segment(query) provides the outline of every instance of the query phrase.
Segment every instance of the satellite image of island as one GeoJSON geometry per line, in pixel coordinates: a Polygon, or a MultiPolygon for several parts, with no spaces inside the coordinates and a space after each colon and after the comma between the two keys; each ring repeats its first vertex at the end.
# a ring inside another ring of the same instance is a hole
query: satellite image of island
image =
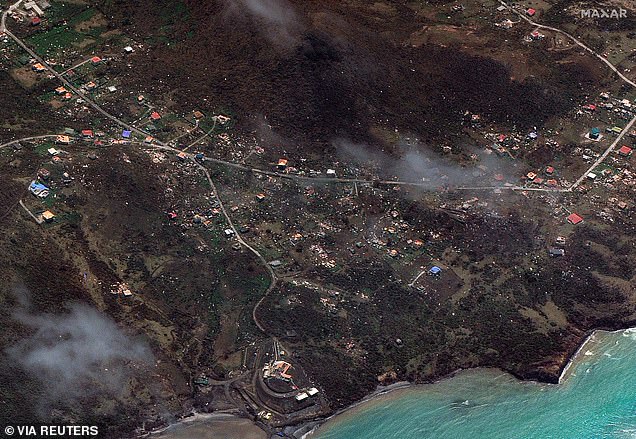
{"type": "Polygon", "coordinates": [[[0,430],[3,438],[196,439],[547,439],[636,438],[636,2],[629,0],[0,0],[0,430]]]}

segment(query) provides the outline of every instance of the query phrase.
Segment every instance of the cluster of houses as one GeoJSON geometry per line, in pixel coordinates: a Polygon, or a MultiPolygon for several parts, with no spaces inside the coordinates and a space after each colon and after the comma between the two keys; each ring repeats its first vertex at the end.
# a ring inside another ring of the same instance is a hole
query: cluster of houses
{"type": "Polygon", "coordinates": [[[28,21],[31,26],[39,26],[42,22],[42,20],[45,15],[45,11],[50,8],[51,4],[48,0],[29,0],[18,4],[12,5],[9,10],[9,14],[14,21],[21,22],[28,21]]]}
{"type": "Polygon", "coordinates": [[[127,283],[123,282],[116,284],[111,287],[111,294],[124,297],[130,297],[133,295],[132,291],[127,283]]]}
{"type": "Polygon", "coordinates": [[[281,360],[266,363],[263,367],[263,378],[276,378],[285,381],[292,381],[292,376],[289,372],[292,367],[291,363],[281,360]]]}
{"type": "MultiPolygon", "coordinates": [[[[29,186],[29,192],[40,199],[46,199],[50,194],[50,189],[44,184],[34,179],[29,186]]],[[[39,218],[36,219],[38,223],[44,222],[51,223],[55,218],[55,214],[49,210],[46,210],[40,213],[39,218]]],[[[40,178],[44,178],[43,174],[48,177],[49,171],[45,169],[41,169],[38,173],[40,178]]]]}
{"type": "Polygon", "coordinates": [[[552,166],[548,166],[543,169],[543,173],[532,171],[528,172],[525,177],[526,182],[531,185],[540,186],[544,185],[551,188],[555,188],[559,186],[558,178],[557,180],[556,175],[556,169],[552,166]]]}
{"type": "MultiPolygon", "coordinates": [[[[289,165],[289,160],[286,158],[280,158],[276,164],[276,170],[287,173],[296,173],[300,175],[304,175],[307,173],[304,171],[300,171],[296,168],[289,165]]],[[[337,178],[337,173],[335,169],[328,168],[325,173],[326,177],[331,178],[337,178]]],[[[314,177],[318,177],[321,175],[321,171],[309,170],[309,175],[314,177]]]]}

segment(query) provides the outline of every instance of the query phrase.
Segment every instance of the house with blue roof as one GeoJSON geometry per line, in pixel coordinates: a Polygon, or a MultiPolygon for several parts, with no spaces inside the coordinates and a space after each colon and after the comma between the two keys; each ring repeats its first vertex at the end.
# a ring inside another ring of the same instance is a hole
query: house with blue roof
{"type": "Polygon", "coordinates": [[[442,271],[442,269],[441,268],[437,266],[434,266],[430,268],[428,272],[430,276],[431,275],[439,275],[442,271]]]}
{"type": "Polygon", "coordinates": [[[35,181],[36,180],[32,181],[29,187],[29,191],[34,195],[40,198],[46,198],[50,193],[50,192],[49,188],[42,184],[37,182],[35,181]]]}

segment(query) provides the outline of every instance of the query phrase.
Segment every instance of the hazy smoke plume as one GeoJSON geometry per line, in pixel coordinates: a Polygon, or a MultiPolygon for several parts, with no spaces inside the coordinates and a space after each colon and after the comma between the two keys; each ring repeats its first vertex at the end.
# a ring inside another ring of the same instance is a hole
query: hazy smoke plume
{"type": "Polygon", "coordinates": [[[298,17],[291,4],[284,0],[227,0],[229,6],[228,10],[233,17],[248,16],[261,34],[272,43],[280,47],[293,47],[299,44],[302,31],[302,26],[298,17]]]}
{"type": "Polygon", "coordinates": [[[333,142],[339,154],[346,160],[350,160],[361,165],[375,166],[380,174],[389,177],[397,177],[400,181],[421,182],[424,188],[436,189],[442,186],[455,187],[471,185],[485,185],[494,184],[493,178],[495,174],[502,174],[505,180],[507,175],[512,175],[511,165],[493,154],[488,155],[482,151],[476,152],[477,158],[476,163],[466,166],[462,166],[432,151],[428,147],[416,143],[400,142],[392,155],[369,147],[365,145],[353,143],[343,139],[339,139],[333,142]]]}
{"type": "Polygon", "coordinates": [[[133,376],[137,367],[144,367],[153,362],[153,356],[149,347],[145,342],[127,337],[113,321],[93,308],[82,304],[72,305],[67,313],[59,314],[34,314],[27,311],[28,299],[25,299],[24,291],[18,291],[16,295],[19,303],[18,311],[14,314],[14,318],[32,330],[33,334],[7,350],[7,355],[17,364],[34,377],[40,379],[52,401],[43,401],[44,404],[54,401],[71,402],[82,397],[98,394],[108,394],[116,397],[123,393],[129,378],[133,376]]]}

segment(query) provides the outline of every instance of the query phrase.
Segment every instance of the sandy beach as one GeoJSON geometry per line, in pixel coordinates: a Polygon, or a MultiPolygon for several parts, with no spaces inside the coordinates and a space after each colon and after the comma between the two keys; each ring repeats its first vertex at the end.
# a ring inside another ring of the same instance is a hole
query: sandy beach
{"type": "Polygon", "coordinates": [[[160,433],[151,435],[150,438],[165,439],[267,439],[267,434],[248,419],[238,417],[228,414],[198,414],[167,428],[160,433]]]}

